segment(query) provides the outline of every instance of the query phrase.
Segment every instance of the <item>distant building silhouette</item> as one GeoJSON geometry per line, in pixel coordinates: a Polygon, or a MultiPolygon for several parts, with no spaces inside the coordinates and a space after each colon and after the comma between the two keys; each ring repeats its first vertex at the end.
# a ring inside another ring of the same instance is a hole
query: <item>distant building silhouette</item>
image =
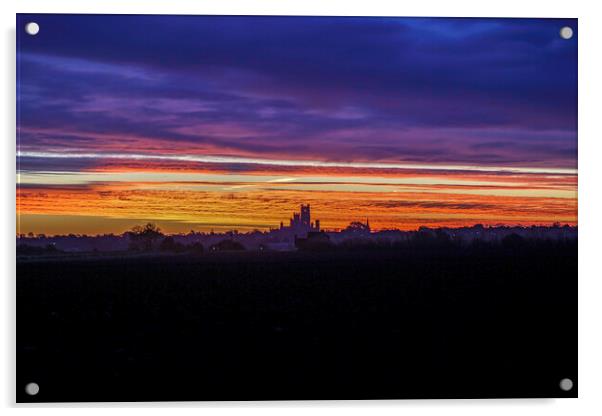
{"type": "Polygon", "coordinates": [[[289,226],[284,226],[283,222],[280,223],[280,230],[289,232],[296,236],[303,237],[307,236],[308,233],[313,232],[320,232],[320,221],[316,219],[315,223],[311,221],[311,210],[309,204],[300,204],[300,212],[294,212],[289,221],[289,226]]]}

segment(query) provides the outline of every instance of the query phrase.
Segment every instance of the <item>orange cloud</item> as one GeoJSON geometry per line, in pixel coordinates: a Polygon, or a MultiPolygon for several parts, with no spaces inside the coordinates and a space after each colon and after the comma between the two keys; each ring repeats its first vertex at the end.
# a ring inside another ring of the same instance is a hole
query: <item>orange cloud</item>
{"type": "MultiPolygon", "coordinates": [[[[336,169],[264,170],[234,176],[206,170],[193,170],[189,173],[211,173],[207,180],[171,180],[174,170],[145,169],[137,173],[150,175],[146,181],[126,181],[119,175],[132,172],[122,169],[116,177],[109,171],[101,171],[102,175],[85,177],[89,184],[24,184],[17,189],[17,210],[23,218],[33,215],[56,216],[88,216],[106,224],[104,232],[121,232],[123,227],[115,228],[115,221],[151,220],[167,224],[166,230],[181,231],[183,226],[203,231],[269,229],[288,219],[300,203],[311,203],[314,217],[321,219],[324,228],[333,230],[343,228],[350,222],[368,217],[374,229],[415,229],[421,226],[462,226],[480,223],[487,225],[526,225],[559,223],[577,225],[576,175],[561,175],[428,172],[379,172],[348,169],[336,169]]],[[[35,224],[23,220],[20,232],[44,232],[38,220],[35,224]]],[[[65,220],[63,233],[78,232],[74,223],[65,220]]]]}

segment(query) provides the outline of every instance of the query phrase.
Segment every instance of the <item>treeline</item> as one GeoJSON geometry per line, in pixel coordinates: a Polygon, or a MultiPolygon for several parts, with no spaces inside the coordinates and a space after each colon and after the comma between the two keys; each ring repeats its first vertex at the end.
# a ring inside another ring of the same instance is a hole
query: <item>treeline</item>
{"type": "Polygon", "coordinates": [[[540,247],[568,247],[577,245],[577,231],[564,233],[565,228],[554,227],[548,229],[549,233],[528,229],[511,230],[501,227],[490,229],[476,226],[463,229],[436,229],[422,228],[417,231],[392,234],[363,232],[341,236],[334,233],[309,233],[307,238],[295,238],[294,245],[283,248],[275,244],[233,233],[221,235],[212,235],[204,241],[199,241],[201,237],[174,235],[166,235],[154,223],[148,223],[142,226],[136,226],[120,236],[78,237],[63,237],[52,240],[44,239],[19,238],[17,244],[17,255],[30,256],[80,252],[81,253],[110,252],[119,253],[183,253],[198,254],[210,252],[255,250],[262,251],[342,251],[365,250],[384,250],[485,249],[521,250],[540,247]]]}
{"type": "MultiPolygon", "coordinates": [[[[205,248],[201,242],[193,242],[189,244],[184,244],[175,240],[173,236],[165,236],[157,226],[151,223],[149,223],[144,226],[136,226],[131,231],[125,234],[130,240],[129,247],[129,251],[139,251],[144,252],[155,251],[175,253],[192,253],[199,254],[204,252],[205,248]]],[[[209,247],[209,251],[236,251],[245,250],[245,247],[239,242],[229,239],[225,239],[209,247]]]]}
{"type": "MultiPolygon", "coordinates": [[[[347,239],[337,244],[330,244],[328,248],[334,250],[375,250],[392,249],[441,250],[450,249],[473,250],[502,249],[512,251],[546,248],[568,248],[577,246],[577,238],[555,239],[540,237],[524,237],[514,232],[499,239],[483,239],[475,238],[471,240],[455,239],[447,233],[440,231],[430,231],[428,232],[417,232],[403,240],[373,239],[369,237],[360,237],[347,239]]],[[[322,243],[320,249],[326,248],[322,243]]],[[[311,245],[306,249],[311,250],[311,245]]]]}

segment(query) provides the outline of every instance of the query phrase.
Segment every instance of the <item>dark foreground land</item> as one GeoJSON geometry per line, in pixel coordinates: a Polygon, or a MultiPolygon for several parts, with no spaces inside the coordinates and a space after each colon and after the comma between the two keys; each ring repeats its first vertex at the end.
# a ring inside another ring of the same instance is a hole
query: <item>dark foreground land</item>
{"type": "Polygon", "coordinates": [[[577,243],[545,243],[521,248],[490,247],[308,253],[207,253],[199,256],[19,261],[17,267],[17,401],[141,401],[164,400],[331,399],[518,397],[577,397],[577,243]],[[23,387],[32,380],[41,385],[38,396],[26,396],[23,387]],[[568,377],[576,383],[571,392],[560,391],[559,380],[568,377]]]}

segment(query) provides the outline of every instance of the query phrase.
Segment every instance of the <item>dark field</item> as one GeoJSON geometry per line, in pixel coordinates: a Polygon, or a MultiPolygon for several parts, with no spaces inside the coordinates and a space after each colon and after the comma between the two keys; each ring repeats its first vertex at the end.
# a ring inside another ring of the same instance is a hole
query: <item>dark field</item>
{"type": "Polygon", "coordinates": [[[577,397],[577,243],[541,244],[517,249],[494,247],[312,253],[210,253],[195,257],[190,256],[22,261],[17,262],[17,401],[138,401],[171,400],[470,398],[505,397],[577,397]],[[40,394],[31,398],[22,389],[31,380],[40,384],[40,394]],[[559,381],[567,376],[576,382],[571,392],[560,391],[559,381]]]}

